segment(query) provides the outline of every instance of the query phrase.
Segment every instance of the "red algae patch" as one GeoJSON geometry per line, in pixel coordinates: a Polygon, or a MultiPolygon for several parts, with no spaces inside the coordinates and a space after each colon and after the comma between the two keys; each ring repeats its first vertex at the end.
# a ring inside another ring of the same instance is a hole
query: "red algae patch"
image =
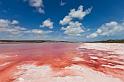
{"type": "Polygon", "coordinates": [[[81,44],[77,43],[37,43],[33,44],[0,44],[0,82],[76,82],[74,81],[83,82],[124,82],[124,55],[122,51],[123,49],[124,51],[124,44],[113,43],[109,44],[103,43],[85,43],[81,44]]]}

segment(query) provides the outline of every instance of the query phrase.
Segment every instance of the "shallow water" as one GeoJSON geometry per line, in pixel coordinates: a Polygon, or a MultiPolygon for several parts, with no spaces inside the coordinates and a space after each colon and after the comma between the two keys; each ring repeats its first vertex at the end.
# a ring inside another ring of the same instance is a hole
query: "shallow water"
{"type": "Polygon", "coordinates": [[[0,82],[76,82],[74,81],[83,82],[124,82],[124,54],[123,52],[124,48],[124,44],[112,43],[31,43],[33,44],[27,43],[23,43],[21,44],[0,44],[0,82]]]}

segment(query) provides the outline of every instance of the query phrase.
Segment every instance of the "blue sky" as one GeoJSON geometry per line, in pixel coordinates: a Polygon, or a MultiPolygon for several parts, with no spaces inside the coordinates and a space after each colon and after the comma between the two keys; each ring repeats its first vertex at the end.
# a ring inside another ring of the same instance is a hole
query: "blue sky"
{"type": "Polygon", "coordinates": [[[91,41],[98,40],[117,39],[124,39],[124,36],[122,36],[124,33],[124,0],[6,0],[0,0],[0,39],[31,39],[56,40],[60,40],[81,41],[91,41]]]}

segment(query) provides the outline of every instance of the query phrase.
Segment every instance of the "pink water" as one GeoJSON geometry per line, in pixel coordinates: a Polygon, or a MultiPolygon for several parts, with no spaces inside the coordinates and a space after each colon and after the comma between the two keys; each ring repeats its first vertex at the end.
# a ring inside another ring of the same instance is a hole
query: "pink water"
{"type": "MultiPolygon", "coordinates": [[[[87,43],[37,43],[29,44],[24,43],[20,44],[0,44],[0,82],[44,82],[42,81],[49,82],[71,82],[70,78],[71,79],[77,79],[75,76],[80,76],[80,80],[79,77],[78,80],[75,80],[75,82],[98,82],[102,80],[100,78],[103,78],[102,82],[110,82],[110,81],[114,80],[113,82],[120,82],[124,82],[124,54],[116,53],[112,52],[113,49],[111,48],[114,48],[114,51],[119,50],[124,50],[124,44],[110,44],[112,45],[107,44],[106,48],[111,46],[113,45],[115,46],[106,50],[99,50],[92,45],[90,45],[94,47],[91,48],[90,47],[85,45],[87,43]],[[94,71],[96,74],[96,76],[94,73],[94,77],[101,77],[94,80],[94,78],[90,76],[90,73],[86,73],[82,71],[78,70],[79,71],[72,70],[72,68],[70,68],[74,66],[78,66],[76,67],[77,69],[79,65],[80,66],[83,68],[90,70],[90,72],[94,71]],[[48,68],[41,70],[43,66],[50,66],[51,71],[52,69],[52,75],[51,73],[48,69],[47,73],[42,73],[48,68]],[[26,68],[22,69],[21,67],[25,67],[25,65],[30,68],[26,68]],[[68,76],[70,79],[68,80],[66,79],[64,78],[68,76]],[[38,74],[41,73],[46,74],[41,77],[43,75],[40,75],[38,74]],[[48,77],[52,79],[45,79],[43,78],[48,77]],[[32,73],[33,74],[29,73],[29,70],[31,73],[33,69],[34,72],[32,73]],[[60,81],[54,80],[59,77],[59,80],[60,81]],[[113,78],[108,80],[109,76],[111,78],[113,78]],[[56,77],[56,78],[52,78],[52,77],[56,77]],[[104,81],[104,79],[108,79],[106,80],[104,81]],[[39,69],[39,73],[38,72],[37,72],[39,69]],[[65,81],[63,80],[67,80],[68,81],[65,81]],[[113,79],[117,79],[117,81],[116,80],[113,79]]],[[[100,46],[104,45],[105,43],[102,44],[102,45],[98,45],[100,46]]],[[[95,43],[95,47],[97,44],[98,43],[95,43]]],[[[93,43],[89,43],[88,45],[89,45],[93,43]]]]}

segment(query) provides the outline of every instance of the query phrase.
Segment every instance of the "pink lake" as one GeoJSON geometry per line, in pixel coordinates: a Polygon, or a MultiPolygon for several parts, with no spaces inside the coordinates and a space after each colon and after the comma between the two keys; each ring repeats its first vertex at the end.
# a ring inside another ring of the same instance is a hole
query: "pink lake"
{"type": "Polygon", "coordinates": [[[63,43],[59,42],[57,43],[29,43],[9,44],[0,44],[0,82],[124,82],[124,44],[114,43],[63,43]]]}

